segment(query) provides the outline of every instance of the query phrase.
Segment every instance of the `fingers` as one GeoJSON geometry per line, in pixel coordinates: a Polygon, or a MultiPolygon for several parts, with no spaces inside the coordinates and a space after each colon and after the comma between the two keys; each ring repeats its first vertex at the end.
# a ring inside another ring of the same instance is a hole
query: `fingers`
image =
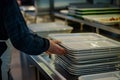
{"type": "Polygon", "coordinates": [[[58,44],[54,45],[56,46],[56,49],[53,50],[57,53],[55,54],[59,54],[62,55],[63,53],[63,56],[66,52],[65,49],[58,45],[58,44]]]}
{"type": "Polygon", "coordinates": [[[52,40],[53,42],[57,44],[61,43],[61,41],[57,40],[52,40]]]}
{"type": "Polygon", "coordinates": [[[55,41],[50,40],[50,46],[47,52],[47,53],[51,54],[55,54],[62,55],[66,54],[66,53],[65,49],[58,45],[57,43],[60,43],[60,41],[53,40],[55,41]]]}

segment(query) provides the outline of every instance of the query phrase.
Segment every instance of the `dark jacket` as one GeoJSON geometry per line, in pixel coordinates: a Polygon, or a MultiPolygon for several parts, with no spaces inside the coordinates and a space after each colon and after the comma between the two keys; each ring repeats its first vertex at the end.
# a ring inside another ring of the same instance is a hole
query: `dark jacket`
{"type": "MultiPolygon", "coordinates": [[[[49,48],[49,44],[50,45],[48,40],[44,38],[43,38],[31,33],[28,28],[22,15],[18,5],[16,1],[17,0],[1,0],[0,3],[0,39],[5,40],[7,40],[9,37],[14,47],[28,54],[35,55],[37,55],[45,51],[49,48]]],[[[0,41],[0,54],[4,52],[6,48],[6,44],[2,42],[2,44],[0,41]]]]}

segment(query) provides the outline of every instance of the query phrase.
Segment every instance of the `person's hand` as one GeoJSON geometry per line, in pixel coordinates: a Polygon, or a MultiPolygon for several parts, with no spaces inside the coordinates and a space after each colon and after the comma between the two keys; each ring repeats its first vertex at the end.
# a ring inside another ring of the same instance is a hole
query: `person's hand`
{"type": "Polygon", "coordinates": [[[66,54],[66,53],[65,49],[58,45],[60,42],[61,41],[53,40],[49,40],[50,42],[50,46],[47,52],[49,54],[55,54],[62,55],[66,54]]]}
{"type": "Polygon", "coordinates": [[[20,6],[21,4],[21,0],[17,0],[18,5],[20,6]]]}

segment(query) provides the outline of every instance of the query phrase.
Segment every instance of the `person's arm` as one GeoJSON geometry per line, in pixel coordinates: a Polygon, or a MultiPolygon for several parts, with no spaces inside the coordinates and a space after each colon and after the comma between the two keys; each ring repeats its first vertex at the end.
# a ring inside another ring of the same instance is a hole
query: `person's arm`
{"type": "Polygon", "coordinates": [[[6,27],[7,33],[8,31],[8,36],[9,36],[12,43],[14,47],[28,54],[35,55],[37,55],[43,52],[48,50],[50,52],[58,54],[63,54],[65,53],[64,49],[59,46],[59,48],[57,44],[51,41],[49,41],[49,40],[38,36],[31,33],[30,32],[27,26],[21,13],[17,3],[16,0],[4,0],[4,6],[3,13],[4,19],[4,23],[6,27]],[[53,51],[50,49],[54,49],[51,47],[54,47],[56,49],[58,49],[58,51],[53,51]]]}

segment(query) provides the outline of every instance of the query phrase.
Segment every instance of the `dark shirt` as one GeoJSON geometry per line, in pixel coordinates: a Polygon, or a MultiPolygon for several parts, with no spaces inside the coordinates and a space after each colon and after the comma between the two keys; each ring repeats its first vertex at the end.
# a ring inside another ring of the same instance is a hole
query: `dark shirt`
{"type": "MultiPolygon", "coordinates": [[[[45,51],[48,50],[48,49],[50,45],[49,41],[48,40],[48,39],[43,38],[31,33],[28,28],[22,15],[18,5],[16,1],[17,0],[1,0],[0,3],[0,39],[7,40],[9,37],[11,41],[13,45],[13,46],[19,50],[20,50],[28,54],[32,55],[36,55],[40,54],[45,51]]],[[[0,45],[0,49],[2,52],[2,49],[6,48],[4,47],[5,45],[0,45]]],[[[1,41],[0,43],[1,44],[1,41]]]]}

